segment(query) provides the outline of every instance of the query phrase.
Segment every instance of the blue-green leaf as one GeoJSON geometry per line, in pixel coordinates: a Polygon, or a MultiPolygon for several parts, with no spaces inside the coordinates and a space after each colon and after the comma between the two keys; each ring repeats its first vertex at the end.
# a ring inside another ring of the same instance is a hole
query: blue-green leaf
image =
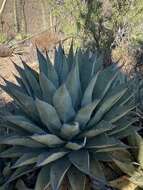
{"type": "Polygon", "coordinates": [[[80,50],[78,50],[75,56],[75,57],[78,61],[79,66],[79,70],[81,83],[81,88],[83,92],[84,92],[87,87],[92,76],[92,73],[94,61],[92,60],[91,59],[89,55],[89,51],[85,52],[83,52],[80,50]]]}
{"type": "Polygon", "coordinates": [[[51,166],[47,165],[43,167],[42,168],[39,173],[38,176],[38,177],[36,181],[35,190],[43,190],[48,188],[50,184],[50,167],[51,166]]]}
{"type": "Polygon", "coordinates": [[[29,166],[23,166],[16,169],[10,177],[7,182],[7,184],[19,178],[24,175],[29,173],[35,170],[35,169],[32,164],[32,166],[27,165],[29,166]]]}
{"type": "Polygon", "coordinates": [[[111,122],[112,123],[119,123],[117,122],[129,113],[134,109],[136,108],[136,105],[131,105],[127,106],[123,105],[125,106],[119,106],[115,107],[109,111],[109,112],[105,114],[104,119],[111,122]]]}
{"type": "Polygon", "coordinates": [[[101,119],[104,115],[106,113],[116,104],[125,93],[127,90],[128,89],[123,89],[123,90],[119,92],[114,94],[105,100],[103,101],[98,110],[95,114],[93,118],[91,120],[89,124],[89,126],[91,126],[95,124],[101,120],[101,119]]]}
{"type": "Polygon", "coordinates": [[[39,64],[39,68],[40,72],[43,72],[47,77],[48,73],[48,64],[46,59],[42,53],[40,52],[38,48],[36,49],[37,51],[37,55],[39,64]]]}
{"type": "Polygon", "coordinates": [[[110,66],[106,68],[101,72],[99,74],[96,82],[95,89],[93,93],[93,98],[103,98],[107,92],[111,89],[112,85],[114,82],[118,74],[118,70],[113,69],[113,65],[110,66]]]}
{"type": "Polygon", "coordinates": [[[8,135],[10,136],[5,136],[2,138],[0,138],[0,144],[13,145],[23,146],[27,147],[31,147],[35,148],[34,147],[36,148],[41,147],[41,148],[45,146],[33,140],[28,137],[16,136],[8,135]]]}
{"type": "Polygon", "coordinates": [[[105,181],[105,176],[103,170],[103,169],[100,163],[96,158],[94,155],[94,154],[91,153],[90,156],[90,176],[94,178],[98,179],[104,183],[105,183],[106,179],[105,181]]]}
{"type": "Polygon", "coordinates": [[[58,136],[51,134],[43,134],[39,135],[35,135],[31,136],[32,139],[40,143],[48,146],[49,147],[54,147],[59,145],[64,144],[64,141],[59,138],[58,136]]]}
{"type": "Polygon", "coordinates": [[[40,117],[42,121],[51,132],[53,132],[53,130],[59,130],[61,127],[61,123],[56,111],[54,107],[51,105],[43,101],[36,99],[36,104],[40,117]]]}
{"type": "Polygon", "coordinates": [[[41,133],[45,133],[40,127],[34,124],[31,120],[24,116],[19,115],[15,116],[16,115],[9,115],[11,116],[6,116],[5,119],[11,123],[14,124],[21,129],[21,128],[31,133],[39,133],[37,134],[41,133]]]}
{"type": "Polygon", "coordinates": [[[66,155],[68,152],[64,150],[60,150],[60,149],[56,151],[51,151],[44,153],[43,152],[40,156],[39,154],[37,165],[38,166],[43,166],[59,159],[66,155]]]}
{"type": "Polygon", "coordinates": [[[52,98],[56,90],[56,88],[52,82],[47,78],[45,74],[41,72],[39,75],[39,80],[42,92],[42,94],[43,100],[51,104],[52,104],[52,98]]]}
{"type": "Polygon", "coordinates": [[[135,123],[137,120],[137,118],[133,118],[123,117],[125,118],[120,118],[122,119],[117,121],[119,122],[116,122],[117,127],[111,131],[110,130],[108,134],[111,136],[113,135],[114,137],[114,135],[124,131],[129,128],[129,130],[133,123],[135,123]]]}
{"type": "Polygon", "coordinates": [[[73,150],[78,150],[84,147],[85,147],[86,143],[86,138],[85,138],[81,140],[80,140],[73,142],[75,141],[70,141],[64,146],[67,148],[73,150]]]}
{"type": "Polygon", "coordinates": [[[16,74],[13,74],[15,79],[16,79],[16,85],[17,83],[19,87],[20,85],[20,87],[23,91],[25,94],[32,96],[32,94],[28,93],[28,92],[22,80],[22,78],[19,78],[21,77],[14,75],[16,74]]]}
{"type": "Polygon", "coordinates": [[[61,44],[60,43],[58,49],[55,50],[55,63],[54,65],[59,77],[60,83],[61,84],[65,81],[67,77],[69,72],[70,66],[68,62],[67,58],[64,52],[64,49],[63,49],[61,44]]]}
{"type": "Polygon", "coordinates": [[[38,114],[33,98],[23,93],[15,88],[9,88],[6,86],[0,85],[2,89],[6,91],[9,95],[15,99],[15,102],[16,100],[18,104],[25,113],[34,120],[38,121],[37,120],[39,119],[38,114]]]}
{"type": "Polygon", "coordinates": [[[25,154],[20,157],[12,167],[13,168],[21,167],[21,166],[33,164],[37,162],[38,156],[40,154],[36,153],[28,153],[30,154],[25,154]]]}
{"type": "Polygon", "coordinates": [[[89,160],[89,154],[87,150],[82,150],[84,149],[80,150],[74,151],[69,154],[69,159],[76,168],[77,168],[84,173],[89,174],[90,163],[89,160]]]}
{"type": "Polygon", "coordinates": [[[39,84],[37,80],[31,71],[24,65],[25,67],[25,71],[24,69],[25,73],[25,74],[29,83],[30,89],[31,87],[33,97],[36,97],[41,98],[41,90],[39,84]]]}
{"type": "Polygon", "coordinates": [[[72,103],[75,109],[76,108],[77,110],[77,106],[80,104],[81,94],[81,90],[80,81],[79,72],[78,63],[76,63],[76,64],[72,69],[68,76],[66,83],[67,88],[72,99],[72,103]]]}
{"type": "Polygon", "coordinates": [[[29,83],[26,76],[25,71],[25,70],[16,64],[14,62],[14,65],[20,76],[26,90],[29,96],[32,96],[32,92],[30,88],[29,83]]]}
{"type": "Polygon", "coordinates": [[[61,75],[63,67],[63,59],[64,51],[61,44],[60,43],[58,49],[55,49],[55,55],[54,66],[57,73],[59,77],[61,83],[61,75]]]}
{"type": "Polygon", "coordinates": [[[116,125],[112,125],[110,122],[102,120],[102,121],[97,124],[94,126],[92,126],[92,128],[82,134],[81,136],[91,138],[93,137],[101,134],[112,130],[112,129],[116,129],[117,126],[116,125]]]}
{"type": "Polygon", "coordinates": [[[92,102],[92,98],[94,87],[98,77],[99,73],[99,71],[91,80],[88,85],[84,93],[81,105],[82,105],[82,107],[87,105],[91,103],[92,102]]]}
{"type": "Polygon", "coordinates": [[[59,84],[59,80],[57,74],[53,65],[52,65],[48,57],[47,57],[48,59],[46,59],[42,53],[37,49],[37,53],[39,64],[40,74],[41,72],[44,73],[47,78],[52,82],[53,82],[53,83],[57,88],[59,84]]]}
{"type": "Polygon", "coordinates": [[[23,154],[27,154],[31,153],[31,152],[40,154],[41,152],[45,151],[47,147],[43,148],[41,147],[39,148],[35,147],[37,148],[33,147],[35,148],[31,147],[17,146],[14,146],[0,153],[0,157],[5,158],[11,158],[9,157],[14,158],[19,157],[23,155],[23,154]]]}
{"type": "Polygon", "coordinates": [[[71,167],[67,173],[68,175],[69,182],[71,186],[72,190],[85,190],[86,180],[86,175],[81,172],[76,168],[74,167],[75,166],[71,167]]]}
{"type": "Polygon", "coordinates": [[[72,41],[69,51],[67,59],[69,65],[69,69],[70,71],[74,63],[74,56],[73,45],[73,41],[72,41]]]}
{"type": "Polygon", "coordinates": [[[63,138],[70,139],[71,139],[75,136],[80,132],[79,124],[76,122],[75,123],[67,124],[62,125],[60,134],[63,138]]]}
{"type": "Polygon", "coordinates": [[[95,100],[95,101],[89,104],[84,107],[81,108],[78,112],[75,118],[75,122],[78,122],[80,124],[80,128],[84,128],[84,127],[88,122],[90,119],[92,114],[96,107],[99,102],[99,100],[95,100]]]}
{"type": "Polygon", "coordinates": [[[62,70],[60,74],[60,79],[61,83],[65,82],[65,80],[66,80],[69,73],[69,65],[67,61],[67,56],[66,58],[65,54],[63,54],[63,65],[62,70]]]}
{"type": "Polygon", "coordinates": [[[57,112],[60,117],[60,118],[64,123],[68,121],[74,117],[75,113],[74,109],[72,105],[72,101],[69,93],[65,85],[62,85],[55,93],[53,98],[53,102],[54,106],[55,107],[57,112]]]}
{"type": "Polygon", "coordinates": [[[61,184],[64,177],[71,165],[71,164],[67,158],[59,160],[52,164],[51,169],[50,176],[52,189],[57,190],[58,190],[61,184]]]}
{"type": "Polygon", "coordinates": [[[88,148],[106,148],[115,146],[121,143],[120,142],[118,139],[117,139],[106,136],[108,135],[103,134],[98,136],[97,136],[94,138],[88,140],[86,146],[88,148]]]}
{"type": "MultiPolygon", "coordinates": [[[[22,63],[25,69],[25,73],[27,69],[28,70],[29,70],[38,81],[38,76],[39,74],[36,70],[31,67],[23,60],[22,60],[21,56],[20,58],[22,63]]],[[[21,77],[21,72],[20,75],[21,77]]]]}

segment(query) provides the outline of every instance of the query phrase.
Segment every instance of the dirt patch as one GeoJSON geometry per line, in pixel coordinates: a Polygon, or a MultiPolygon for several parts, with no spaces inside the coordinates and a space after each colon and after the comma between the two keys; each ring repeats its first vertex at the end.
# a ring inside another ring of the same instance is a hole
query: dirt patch
{"type": "MultiPolygon", "coordinates": [[[[20,66],[22,66],[22,64],[18,55],[13,55],[15,56],[4,58],[0,58],[0,76],[5,78],[5,79],[13,82],[16,83],[16,81],[14,75],[18,75],[18,72],[17,72],[13,63],[14,62],[20,66]]],[[[23,55],[22,57],[32,68],[36,68],[37,65],[38,67],[38,65],[35,60],[34,56],[27,55],[23,55]]],[[[2,94],[1,92],[1,101],[4,102],[8,103],[9,102],[12,100],[3,90],[1,90],[2,94]]],[[[0,79],[0,83],[3,84],[4,84],[4,82],[1,77],[0,79]]]]}

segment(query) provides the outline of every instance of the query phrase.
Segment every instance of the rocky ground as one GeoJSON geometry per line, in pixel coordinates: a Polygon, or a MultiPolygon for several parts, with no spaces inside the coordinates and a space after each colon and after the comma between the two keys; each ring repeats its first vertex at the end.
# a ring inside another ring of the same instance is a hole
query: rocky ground
{"type": "MultiPolygon", "coordinates": [[[[0,57],[0,76],[5,78],[5,79],[9,80],[13,82],[16,82],[14,76],[14,75],[18,75],[18,73],[16,71],[15,67],[13,63],[14,61],[17,64],[22,66],[20,59],[18,55],[12,55],[14,56],[3,58],[4,57],[0,57]]],[[[35,60],[34,56],[32,56],[28,54],[22,56],[25,61],[26,59],[26,61],[31,67],[36,69],[37,65],[38,66],[35,60]]],[[[2,105],[11,101],[11,99],[5,92],[1,91],[0,100],[0,105],[2,105]]],[[[4,84],[4,82],[2,78],[0,78],[0,83],[3,84],[4,84]]]]}

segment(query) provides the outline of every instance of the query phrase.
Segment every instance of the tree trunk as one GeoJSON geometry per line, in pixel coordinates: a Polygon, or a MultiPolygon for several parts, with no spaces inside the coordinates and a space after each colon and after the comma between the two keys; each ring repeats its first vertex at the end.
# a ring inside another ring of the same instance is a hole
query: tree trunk
{"type": "Polygon", "coordinates": [[[21,26],[21,31],[24,35],[25,34],[27,33],[27,25],[26,21],[25,8],[25,0],[21,0],[21,8],[22,6],[21,12],[21,16],[22,20],[20,21],[22,21],[21,26]]]}
{"type": "Polygon", "coordinates": [[[4,25],[2,17],[3,12],[6,4],[7,0],[3,0],[0,10],[0,16],[1,28],[1,32],[3,32],[3,25],[4,25]]]}
{"type": "Polygon", "coordinates": [[[16,0],[13,0],[13,5],[14,19],[14,30],[17,34],[18,31],[18,28],[17,17],[16,4],[16,0]]]}
{"type": "MultiPolygon", "coordinates": [[[[46,30],[47,26],[47,22],[46,13],[46,8],[47,4],[46,4],[45,0],[42,0],[41,3],[41,12],[42,16],[43,28],[41,29],[46,30]]],[[[48,0],[46,0],[46,1],[47,1],[48,0]]]]}
{"type": "Polygon", "coordinates": [[[0,16],[1,16],[5,7],[7,0],[3,0],[2,5],[0,9],[0,16]]]}
{"type": "Polygon", "coordinates": [[[27,31],[27,27],[25,13],[24,8],[25,4],[25,0],[14,0],[14,9],[15,21],[15,25],[16,31],[17,33],[21,33],[25,34],[27,31]]]}

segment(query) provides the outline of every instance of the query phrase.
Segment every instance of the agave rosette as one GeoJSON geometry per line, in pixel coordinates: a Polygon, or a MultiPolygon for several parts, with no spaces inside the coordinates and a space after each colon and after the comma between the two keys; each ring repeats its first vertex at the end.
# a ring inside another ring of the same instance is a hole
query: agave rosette
{"type": "Polygon", "coordinates": [[[20,77],[16,77],[18,85],[14,84],[9,81],[5,80],[6,85],[1,86],[16,102],[21,111],[19,114],[5,116],[3,126],[11,129],[13,132],[7,136],[0,137],[0,144],[11,145],[8,149],[1,153],[0,157],[5,158],[12,158],[13,175],[9,178],[8,183],[25,174],[40,168],[35,187],[35,190],[45,190],[50,184],[53,190],[59,189],[64,177],[67,177],[72,189],[84,189],[87,175],[92,178],[99,178],[105,182],[105,178],[100,163],[106,161],[111,161],[113,152],[125,149],[129,147],[120,140],[129,135],[134,129],[133,124],[136,119],[130,116],[131,111],[135,108],[133,97],[128,87],[128,83],[121,83],[118,79],[119,69],[114,66],[110,66],[105,69],[102,68],[102,60],[94,55],[90,56],[88,52],[83,52],[78,50],[74,54],[72,45],[68,55],[65,55],[61,46],[55,51],[55,59],[53,65],[48,56],[44,56],[38,49],[37,51],[39,66],[39,72],[35,71],[23,61],[24,68],[15,65],[20,77]]]}

